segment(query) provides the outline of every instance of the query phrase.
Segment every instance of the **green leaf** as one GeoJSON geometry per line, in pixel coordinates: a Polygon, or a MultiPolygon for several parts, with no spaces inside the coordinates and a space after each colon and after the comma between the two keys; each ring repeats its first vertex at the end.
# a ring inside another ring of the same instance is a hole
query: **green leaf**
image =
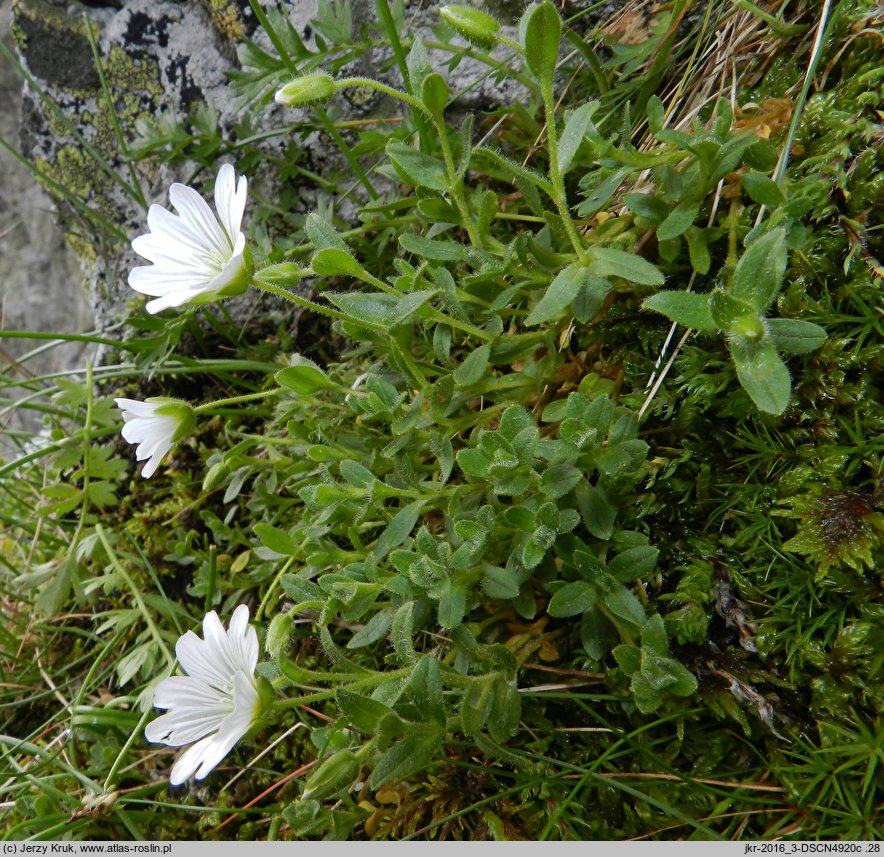
{"type": "Polygon", "coordinates": [[[768,319],[767,323],[775,348],[779,351],[791,354],[801,354],[811,352],[822,346],[827,337],[826,331],[820,326],[807,321],[787,319],[768,319]]]}
{"type": "Polygon", "coordinates": [[[423,187],[443,192],[450,190],[450,181],[443,163],[427,155],[412,147],[396,141],[390,141],[386,147],[386,152],[392,163],[397,173],[404,182],[414,187],[423,187]]]}
{"type": "Polygon", "coordinates": [[[595,462],[600,471],[608,476],[613,477],[635,475],[645,461],[647,454],[648,444],[640,439],[636,439],[610,446],[595,455],[595,462]]]}
{"type": "Polygon", "coordinates": [[[551,85],[555,67],[557,63],[561,36],[561,20],[555,6],[548,0],[538,3],[533,3],[525,12],[520,22],[520,39],[527,66],[539,81],[551,85]]]}
{"type": "Polygon", "coordinates": [[[663,703],[663,696],[660,690],[641,672],[636,672],[632,674],[631,689],[638,710],[643,714],[649,714],[655,711],[663,703]]]}
{"type": "Polygon", "coordinates": [[[443,688],[440,668],[436,656],[426,652],[416,663],[409,681],[409,689],[413,696],[419,700],[441,705],[443,688]]]}
{"type": "Polygon", "coordinates": [[[114,483],[103,480],[90,481],[87,486],[87,494],[89,501],[99,508],[104,508],[117,502],[114,483]]]}
{"type": "Polygon", "coordinates": [[[711,265],[711,256],[708,247],[707,235],[706,230],[691,226],[685,233],[684,236],[687,242],[689,251],[689,256],[693,270],[700,274],[707,274],[711,265]]]}
{"type": "Polygon", "coordinates": [[[763,313],[771,303],[781,287],[787,261],[787,252],[784,228],[780,227],[753,241],[745,252],[736,266],[730,290],[732,296],[751,305],[759,312],[763,313]]]}
{"type": "MultiPolygon", "coordinates": [[[[581,218],[590,218],[606,206],[622,182],[629,174],[629,170],[625,168],[615,172],[595,187],[588,187],[584,189],[585,198],[576,211],[581,218]]],[[[583,187],[583,181],[580,186],[583,187]]]]}
{"type": "Polygon", "coordinates": [[[392,296],[383,293],[325,292],[324,296],[341,311],[354,321],[367,327],[377,330],[386,331],[390,327],[391,305],[396,300],[392,296]]]}
{"type": "Polygon", "coordinates": [[[654,569],[659,552],[656,548],[649,546],[638,546],[624,551],[608,562],[606,566],[608,573],[622,582],[634,580],[645,576],[654,569]]]}
{"type": "Polygon", "coordinates": [[[265,523],[259,523],[254,526],[255,532],[267,548],[277,554],[284,556],[294,556],[299,554],[302,548],[288,533],[269,524],[265,523]]]}
{"type": "Polygon", "coordinates": [[[614,616],[639,628],[643,626],[646,620],[644,608],[638,598],[630,591],[623,587],[617,587],[603,594],[605,605],[614,616]]]}
{"type": "Polygon", "coordinates": [[[411,503],[402,508],[394,517],[380,538],[376,547],[376,556],[378,550],[382,550],[382,554],[399,545],[409,536],[417,521],[422,507],[422,501],[418,500],[411,503]]]}
{"type": "Polygon", "coordinates": [[[598,102],[588,102],[567,114],[565,124],[558,142],[558,157],[560,174],[564,175],[568,170],[588,130],[592,128],[591,118],[598,106],[598,102]]]}
{"type": "Polygon", "coordinates": [[[575,494],[582,519],[590,533],[596,538],[604,540],[610,539],[613,533],[614,526],[617,510],[616,504],[601,486],[594,486],[585,480],[575,486],[575,494]]]}
{"type": "Polygon", "coordinates": [[[745,164],[757,170],[770,171],[774,169],[778,161],[779,155],[778,151],[775,145],[769,141],[759,139],[746,148],[743,154],[743,160],[745,164]]]}
{"type": "Polygon", "coordinates": [[[372,644],[384,636],[390,628],[394,614],[394,609],[388,607],[374,614],[365,625],[356,632],[347,644],[347,649],[356,649],[372,644]]]}
{"type": "Polygon", "coordinates": [[[791,391],[791,379],[787,368],[777,352],[771,340],[767,339],[760,342],[747,343],[732,339],[729,344],[740,383],[760,410],[772,414],[781,414],[787,409],[791,391]]]}
{"type": "Polygon", "coordinates": [[[456,459],[461,469],[466,475],[484,479],[489,477],[492,463],[488,456],[481,450],[477,449],[467,449],[458,451],[456,455],[456,459]]]}
{"type": "Polygon", "coordinates": [[[402,324],[409,320],[411,316],[415,314],[420,307],[438,293],[438,289],[427,290],[411,292],[398,299],[393,295],[394,302],[389,317],[392,325],[402,324]]]}
{"type": "Polygon", "coordinates": [[[423,236],[406,233],[399,237],[399,242],[403,249],[418,256],[438,261],[460,261],[465,259],[467,255],[465,247],[461,244],[450,241],[440,241],[429,239],[423,236]]]}
{"type": "Polygon", "coordinates": [[[582,478],[582,471],[569,464],[563,463],[549,466],[542,474],[542,491],[549,498],[555,499],[565,496],[582,478]]]}
{"type": "Polygon", "coordinates": [[[324,220],[317,213],[310,213],[306,220],[306,232],[315,249],[319,250],[333,248],[349,252],[346,244],[332,224],[324,220]]]}
{"type": "Polygon", "coordinates": [[[658,614],[649,618],[642,631],[641,639],[643,649],[648,649],[663,657],[668,656],[670,651],[664,623],[662,617],[658,614]]]}
{"type": "Polygon", "coordinates": [[[275,379],[277,383],[303,395],[308,395],[318,390],[329,389],[334,386],[329,380],[326,374],[312,361],[299,355],[293,355],[290,359],[290,366],[275,374],[275,379]]]}
{"type": "Polygon", "coordinates": [[[420,38],[415,38],[406,60],[409,82],[411,91],[416,92],[420,91],[424,80],[429,74],[433,73],[433,69],[428,53],[424,44],[420,38]]]}
{"type": "Polygon", "coordinates": [[[518,581],[512,571],[507,568],[502,568],[485,565],[483,569],[482,587],[488,597],[504,600],[516,598],[519,594],[519,586],[518,581]]]}
{"type": "Polygon", "coordinates": [[[603,306],[604,300],[611,288],[610,282],[606,279],[589,274],[571,305],[571,309],[577,321],[584,324],[592,320],[599,312],[603,306]]]}
{"type": "Polygon", "coordinates": [[[398,608],[393,618],[391,628],[391,637],[394,649],[400,661],[405,664],[414,662],[417,658],[412,642],[413,630],[413,620],[414,602],[408,601],[398,608]]]}
{"type": "Polygon", "coordinates": [[[374,329],[387,331],[390,327],[403,323],[425,303],[439,291],[435,289],[408,293],[399,298],[394,295],[377,292],[346,292],[342,293],[330,292],[324,293],[326,298],[354,321],[374,329]]]}
{"type": "Polygon", "coordinates": [[[677,323],[693,329],[705,331],[716,330],[718,326],[711,312],[709,295],[702,295],[691,292],[675,291],[664,291],[651,296],[642,303],[643,308],[658,312],[666,316],[671,320],[677,323]]]}
{"type": "Polygon", "coordinates": [[[443,588],[438,606],[438,616],[439,624],[448,629],[454,629],[462,623],[466,610],[466,591],[464,586],[447,581],[443,588]]]}
{"type": "Polygon", "coordinates": [[[461,387],[468,387],[480,381],[485,375],[491,350],[491,344],[484,344],[469,354],[453,374],[456,384],[461,387]]]}
{"type": "MultiPolygon", "coordinates": [[[[281,579],[281,585],[286,594],[296,602],[321,601],[325,601],[325,595],[320,587],[314,582],[305,578],[292,574],[286,574],[281,579]]],[[[255,528],[265,525],[258,524],[255,528]]]]}
{"type": "Polygon", "coordinates": [[[747,172],[740,176],[741,184],[751,199],[757,203],[769,206],[777,206],[786,202],[786,198],[777,184],[768,176],[755,172],[747,172]]]}
{"type": "Polygon", "coordinates": [[[415,724],[412,731],[387,750],[376,763],[369,782],[372,789],[377,789],[388,781],[401,778],[419,770],[430,762],[439,744],[441,736],[437,730],[415,724]]]}
{"type": "Polygon", "coordinates": [[[339,471],[343,479],[349,484],[357,488],[366,489],[370,488],[374,483],[376,479],[372,472],[358,462],[348,459],[339,462],[339,471]]]}
{"type": "Polygon", "coordinates": [[[581,641],[584,649],[590,657],[599,660],[605,657],[619,637],[618,632],[597,606],[593,606],[584,612],[581,618],[581,641]]]}
{"type": "Polygon", "coordinates": [[[574,264],[563,269],[555,278],[539,301],[530,311],[525,321],[526,325],[534,325],[554,319],[559,316],[578,295],[582,287],[586,284],[589,273],[588,269],[574,264]]]}
{"type": "Polygon", "coordinates": [[[581,613],[593,606],[598,597],[598,591],[594,585],[584,581],[576,581],[565,584],[553,594],[547,608],[548,615],[555,617],[567,617],[581,613]]]}
{"type": "Polygon", "coordinates": [[[656,134],[663,129],[663,124],[665,120],[665,107],[660,98],[656,95],[651,95],[646,106],[646,114],[648,122],[648,126],[652,134],[656,134]]]}
{"type": "Polygon", "coordinates": [[[422,101],[429,111],[434,114],[441,114],[444,110],[448,103],[450,92],[448,85],[443,77],[439,74],[435,72],[431,72],[423,80],[420,86],[420,96],[422,101]]]}
{"type": "Polygon", "coordinates": [[[515,680],[501,677],[495,681],[492,691],[491,705],[487,721],[488,730],[494,740],[502,743],[507,741],[518,732],[521,712],[521,696],[518,691],[515,680]]]}
{"type": "Polygon", "coordinates": [[[640,194],[634,193],[624,195],[624,200],[627,205],[636,215],[652,224],[659,224],[669,215],[670,209],[662,199],[650,194],[640,194]]]}
{"type": "Polygon", "coordinates": [[[361,279],[364,273],[364,269],[347,249],[333,248],[326,248],[315,252],[311,259],[311,267],[318,276],[325,277],[346,276],[361,279]]]}
{"type": "Polygon", "coordinates": [[[616,276],[631,282],[643,285],[662,285],[664,281],[664,276],[661,271],[641,256],[612,248],[600,247],[590,247],[587,252],[591,258],[591,271],[600,277],[616,276]]]}
{"type": "Polygon", "coordinates": [[[641,650],[636,646],[628,644],[623,644],[614,648],[612,652],[619,667],[627,676],[631,676],[639,670],[641,665],[641,650]]]}
{"type": "Polygon", "coordinates": [[[699,213],[699,203],[687,200],[679,203],[667,216],[657,229],[657,238],[661,241],[666,241],[680,236],[692,226],[699,213]]]}
{"type": "Polygon", "coordinates": [[[381,719],[393,713],[393,709],[370,697],[341,688],[335,692],[335,699],[344,715],[356,728],[371,734],[376,728],[381,719]]]}
{"type": "Polygon", "coordinates": [[[346,788],[353,783],[360,771],[360,765],[353,751],[346,749],[339,751],[326,760],[310,775],[304,786],[303,799],[322,799],[330,796],[346,788]]]}

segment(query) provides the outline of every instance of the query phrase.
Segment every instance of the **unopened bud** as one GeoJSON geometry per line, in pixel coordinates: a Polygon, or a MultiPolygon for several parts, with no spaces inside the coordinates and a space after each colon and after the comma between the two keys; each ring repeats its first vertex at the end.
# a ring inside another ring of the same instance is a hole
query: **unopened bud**
{"type": "Polygon", "coordinates": [[[346,749],[339,751],[326,760],[309,778],[305,784],[302,799],[316,798],[321,799],[336,793],[351,785],[359,773],[360,765],[353,751],[346,749]]]}
{"type": "Polygon", "coordinates": [[[302,106],[326,101],[335,94],[336,88],[334,80],[329,74],[322,72],[317,72],[293,80],[281,87],[275,94],[275,101],[281,104],[294,107],[302,106]]]}
{"type": "Polygon", "coordinates": [[[453,4],[442,7],[439,11],[441,17],[460,35],[468,41],[482,48],[489,49],[495,45],[500,25],[498,21],[489,15],[475,8],[453,4]]]}
{"type": "Polygon", "coordinates": [[[291,613],[280,613],[275,616],[271,622],[265,638],[265,648],[267,652],[271,657],[275,657],[286,650],[290,642],[294,628],[294,621],[291,613]]]}

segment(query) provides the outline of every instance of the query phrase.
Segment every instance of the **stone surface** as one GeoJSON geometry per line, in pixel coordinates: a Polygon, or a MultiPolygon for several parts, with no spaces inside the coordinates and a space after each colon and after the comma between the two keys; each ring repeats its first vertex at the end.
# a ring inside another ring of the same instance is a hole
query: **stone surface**
{"type": "MultiPolygon", "coordinates": [[[[146,203],[167,204],[166,191],[173,180],[199,185],[213,177],[180,163],[173,168],[154,156],[127,163],[123,150],[160,117],[183,124],[204,103],[215,111],[222,140],[229,139],[244,115],[225,73],[239,68],[237,49],[248,36],[270,47],[246,0],[134,0],[77,5],[55,0],[13,0],[13,30],[23,62],[46,98],[32,87],[23,92],[22,152],[45,173],[44,184],[54,188],[60,225],[87,271],[87,290],[97,329],[105,330],[125,318],[137,296],[126,285],[127,270],[141,262],[127,242],[145,231],[146,203]],[[109,111],[90,41],[98,52],[116,119],[109,111]]],[[[525,99],[517,82],[497,79],[484,65],[467,58],[448,74],[453,92],[461,92],[450,112],[452,118],[525,99]]],[[[319,175],[352,175],[332,141],[323,131],[295,134],[304,167],[319,175]]],[[[402,105],[371,92],[349,91],[336,97],[327,108],[336,118],[400,114],[402,105]]],[[[402,85],[389,48],[379,48],[365,52],[340,73],[380,76],[392,84],[402,85]]],[[[289,0],[281,4],[293,30],[309,45],[314,35],[312,22],[321,0],[289,0]]],[[[428,42],[436,39],[430,29],[438,24],[437,2],[407,6],[407,27],[428,42]]],[[[297,123],[300,113],[271,103],[254,115],[256,129],[266,131],[297,123]]],[[[272,199],[276,194],[276,168],[257,162],[250,173],[250,194],[272,199]]],[[[320,186],[302,182],[288,208],[303,212],[331,203],[320,186]]],[[[354,31],[376,26],[374,0],[352,0],[354,31]]],[[[270,163],[283,157],[291,136],[269,136],[259,144],[270,163]]],[[[335,215],[355,222],[359,189],[355,201],[336,201],[335,215]]],[[[254,312],[254,295],[250,294],[227,304],[233,314],[254,312]]],[[[430,50],[430,57],[441,66],[449,56],[430,50]]],[[[235,161],[235,152],[217,159],[235,161]]]]}
{"type": "MultiPolygon", "coordinates": [[[[30,171],[4,149],[0,148],[0,329],[74,333],[82,332],[91,327],[92,320],[84,288],[85,279],[75,256],[68,248],[56,220],[54,201],[38,188],[30,171]]],[[[83,363],[85,346],[78,342],[41,350],[36,357],[25,356],[47,344],[41,340],[0,339],[0,358],[4,378],[28,379],[59,371],[83,363]]],[[[0,136],[13,146],[17,143],[19,130],[19,108],[22,79],[14,67],[0,59],[0,136]]],[[[33,429],[38,422],[36,416],[23,409],[0,418],[0,449],[9,454],[16,448],[10,441],[13,432],[33,429]]],[[[11,48],[12,40],[9,32],[10,6],[8,0],[0,0],[0,39],[11,48]]],[[[2,397],[16,399],[25,395],[27,390],[16,387],[3,389],[2,397]]]]}

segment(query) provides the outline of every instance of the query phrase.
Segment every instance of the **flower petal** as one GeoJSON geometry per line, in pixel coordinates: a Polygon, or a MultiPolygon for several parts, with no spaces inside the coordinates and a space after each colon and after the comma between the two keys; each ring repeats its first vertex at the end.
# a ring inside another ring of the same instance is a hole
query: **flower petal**
{"type": "Polygon", "coordinates": [[[192,234],[199,237],[200,243],[225,258],[229,253],[231,245],[211,209],[199,193],[194,189],[179,183],[172,183],[169,192],[170,201],[179,213],[187,230],[192,234]]]}
{"type": "Polygon", "coordinates": [[[215,610],[206,614],[203,621],[203,639],[190,630],[181,636],[176,645],[176,653],[188,676],[172,676],[158,683],[154,691],[154,706],[167,711],[146,727],[144,734],[148,740],[178,746],[194,742],[178,759],[172,769],[170,779],[172,785],[180,784],[192,775],[201,780],[226,757],[238,740],[248,732],[260,712],[260,697],[254,673],[258,655],[257,633],[249,623],[249,607],[240,604],[234,611],[226,630],[215,610]]]}
{"type": "Polygon", "coordinates": [[[240,230],[247,194],[247,180],[245,176],[240,177],[238,184],[235,188],[236,178],[234,169],[230,164],[226,164],[221,167],[216,180],[214,193],[215,207],[220,221],[232,246],[236,244],[240,230]]]}
{"type": "Polygon", "coordinates": [[[183,290],[170,292],[147,303],[145,307],[148,313],[152,314],[156,314],[168,308],[181,306],[186,304],[196,297],[210,290],[209,288],[199,289],[183,290]]]}

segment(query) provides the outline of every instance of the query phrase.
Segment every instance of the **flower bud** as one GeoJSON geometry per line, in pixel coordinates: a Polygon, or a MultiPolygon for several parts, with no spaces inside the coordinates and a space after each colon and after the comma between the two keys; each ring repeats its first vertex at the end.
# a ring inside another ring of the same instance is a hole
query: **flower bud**
{"type": "Polygon", "coordinates": [[[291,613],[280,613],[275,616],[271,622],[267,631],[265,639],[265,648],[268,654],[272,657],[276,657],[288,647],[294,628],[294,621],[291,613]]]}
{"type": "Polygon", "coordinates": [[[751,341],[761,340],[765,335],[767,331],[763,320],[758,314],[753,315],[747,315],[735,321],[731,327],[729,332],[745,338],[751,341]]]}
{"type": "Polygon", "coordinates": [[[246,246],[236,265],[224,269],[223,273],[227,275],[225,282],[216,290],[199,297],[191,301],[195,305],[212,302],[220,298],[233,297],[244,293],[250,285],[254,267],[253,259],[250,248],[246,246]]]}
{"type": "Polygon", "coordinates": [[[332,795],[350,785],[356,778],[360,769],[360,765],[353,751],[345,749],[339,751],[326,760],[309,778],[305,784],[302,799],[316,798],[321,799],[332,795]]]}
{"type": "Polygon", "coordinates": [[[212,465],[207,472],[204,478],[202,486],[202,491],[210,491],[219,486],[229,473],[229,468],[225,461],[219,461],[212,465]]]}
{"type": "Polygon", "coordinates": [[[280,88],[275,95],[275,102],[288,106],[297,107],[326,101],[332,97],[336,91],[334,79],[328,74],[324,72],[317,72],[294,79],[280,88]]]}
{"type": "Polygon", "coordinates": [[[498,21],[489,15],[475,8],[454,4],[441,7],[439,11],[441,17],[460,35],[468,41],[482,48],[490,49],[495,45],[500,25],[498,21]]]}

